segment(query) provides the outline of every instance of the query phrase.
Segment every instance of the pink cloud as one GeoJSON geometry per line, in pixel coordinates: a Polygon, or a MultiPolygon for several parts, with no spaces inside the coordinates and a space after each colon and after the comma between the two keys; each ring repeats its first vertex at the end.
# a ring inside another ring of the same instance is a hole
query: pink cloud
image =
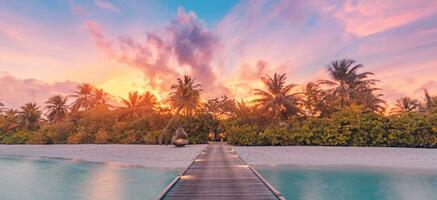
{"type": "Polygon", "coordinates": [[[163,28],[155,32],[147,32],[145,41],[140,41],[128,36],[120,36],[117,41],[110,41],[104,36],[106,35],[100,27],[93,21],[86,21],[85,24],[95,42],[96,46],[103,50],[108,56],[119,62],[127,64],[135,68],[142,70],[147,80],[147,83],[152,87],[158,88],[162,91],[168,91],[170,87],[174,82],[176,78],[185,74],[189,74],[196,78],[202,85],[204,90],[207,95],[220,95],[216,92],[225,93],[226,89],[218,83],[216,75],[211,64],[215,52],[219,45],[219,41],[215,34],[204,28],[202,21],[192,12],[186,12],[182,9],[178,9],[178,16],[163,28]]]}
{"type": "Polygon", "coordinates": [[[437,9],[437,1],[421,0],[396,0],[374,1],[356,1],[348,0],[337,9],[334,13],[336,18],[345,24],[346,30],[355,35],[360,36],[365,36],[376,33],[381,32],[404,25],[436,13],[437,9]]]}
{"type": "Polygon", "coordinates": [[[63,95],[67,95],[72,93],[77,84],[77,83],[70,81],[57,82],[53,83],[49,83],[34,79],[20,79],[6,73],[2,73],[0,76],[0,101],[7,107],[17,108],[29,102],[34,102],[41,106],[44,104],[44,103],[50,96],[59,94],[63,95]]]}
{"type": "Polygon", "coordinates": [[[119,12],[119,9],[109,2],[102,0],[95,0],[95,5],[103,9],[108,10],[114,12],[119,12]]]}

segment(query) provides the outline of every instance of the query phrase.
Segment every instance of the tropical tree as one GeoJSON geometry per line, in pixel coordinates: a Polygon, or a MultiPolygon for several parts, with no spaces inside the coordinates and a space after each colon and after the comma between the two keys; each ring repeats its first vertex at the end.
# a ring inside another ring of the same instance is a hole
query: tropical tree
{"type": "Polygon", "coordinates": [[[19,125],[19,111],[11,108],[12,109],[6,109],[3,118],[3,120],[1,120],[0,129],[1,127],[2,131],[7,132],[12,130],[18,127],[19,125]]]}
{"type": "Polygon", "coordinates": [[[23,106],[20,107],[19,116],[20,122],[20,126],[25,129],[27,130],[31,130],[32,131],[37,129],[41,118],[41,112],[40,108],[35,104],[37,103],[28,103],[23,106]]]}
{"type": "Polygon", "coordinates": [[[419,107],[420,109],[420,104],[418,100],[412,99],[409,97],[403,97],[399,99],[398,99],[390,112],[390,114],[399,114],[409,112],[413,112],[418,111],[419,107]]]}
{"type": "Polygon", "coordinates": [[[386,109],[385,104],[386,106],[386,101],[382,98],[383,96],[383,94],[378,93],[374,92],[372,92],[377,90],[375,89],[372,91],[370,90],[366,92],[363,92],[362,98],[361,102],[364,107],[364,111],[366,111],[376,113],[380,113],[380,114],[384,113],[386,109]]]}
{"type": "Polygon", "coordinates": [[[5,111],[6,108],[4,108],[4,104],[0,102],[0,114],[4,111],[5,111]]]}
{"type": "Polygon", "coordinates": [[[430,113],[435,112],[437,111],[437,96],[431,96],[427,90],[425,88],[424,93],[425,98],[421,110],[426,113],[430,113]]]}
{"type": "Polygon", "coordinates": [[[361,64],[355,64],[355,61],[347,59],[343,59],[341,60],[332,62],[328,69],[330,76],[332,80],[324,80],[320,81],[320,83],[329,87],[327,90],[331,97],[331,99],[338,99],[338,103],[340,108],[344,108],[352,103],[362,103],[366,96],[367,95],[372,95],[369,91],[373,91],[373,86],[379,80],[373,79],[369,79],[369,75],[370,76],[375,74],[368,72],[359,73],[358,70],[364,66],[361,64]]]}
{"type": "Polygon", "coordinates": [[[328,99],[325,97],[327,96],[326,92],[322,89],[318,83],[310,82],[305,85],[304,90],[304,95],[305,97],[304,104],[307,114],[311,116],[321,116],[326,115],[328,111],[329,113],[329,108],[333,106],[329,105],[328,104],[328,99]]]}
{"type": "Polygon", "coordinates": [[[159,139],[159,143],[162,145],[163,141],[167,142],[168,129],[178,116],[179,114],[183,114],[185,116],[191,116],[193,112],[197,109],[200,104],[201,100],[200,96],[201,88],[200,90],[201,85],[195,83],[195,79],[192,79],[189,75],[184,75],[183,79],[179,78],[177,80],[177,84],[171,86],[172,92],[170,94],[168,101],[171,107],[175,112],[175,114],[169,121],[162,131],[161,131],[159,139]],[[165,141],[164,139],[165,136],[165,141]]]}
{"type": "Polygon", "coordinates": [[[201,99],[200,96],[201,88],[200,90],[201,85],[195,83],[195,79],[192,79],[190,76],[186,75],[182,79],[178,78],[177,80],[177,84],[171,86],[172,91],[169,97],[169,102],[171,106],[177,114],[181,113],[186,116],[192,114],[193,112],[200,104],[201,99]]]}
{"type": "Polygon", "coordinates": [[[265,91],[260,89],[253,89],[254,93],[256,97],[252,102],[255,106],[255,107],[270,111],[272,115],[278,119],[282,119],[286,118],[291,115],[298,115],[301,111],[299,105],[301,104],[302,100],[299,93],[293,93],[292,90],[297,84],[286,84],[286,74],[278,74],[276,72],[272,78],[268,74],[266,77],[262,77],[261,79],[267,88],[265,91]]]}
{"type": "Polygon", "coordinates": [[[143,100],[143,97],[136,91],[132,92],[129,92],[128,97],[127,99],[122,98],[122,100],[121,101],[125,108],[124,109],[125,113],[124,111],[123,117],[140,117],[141,115],[141,104],[143,100]]]}
{"type": "Polygon", "coordinates": [[[209,99],[206,103],[203,104],[202,108],[203,108],[205,112],[212,114],[215,118],[221,119],[225,119],[230,117],[234,117],[236,113],[237,105],[237,101],[236,103],[235,99],[231,99],[227,96],[223,96],[220,98],[209,99]]]}
{"type": "Polygon", "coordinates": [[[154,110],[159,108],[159,104],[157,99],[156,96],[151,93],[147,91],[142,96],[142,98],[140,102],[140,106],[147,110],[154,110]]]}
{"type": "Polygon", "coordinates": [[[70,96],[76,99],[71,103],[71,111],[87,110],[93,107],[94,103],[94,97],[93,93],[95,90],[93,85],[86,83],[84,83],[76,87],[78,88],[73,92],[76,93],[70,96]]]}
{"type": "Polygon", "coordinates": [[[110,100],[111,99],[109,94],[102,89],[97,89],[97,88],[93,90],[92,95],[93,101],[92,99],[92,104],[95,105],[108,105],[108,103],[110,100]]]}
{"type": "Polygon", "coordinates": [[[68,98],[60,95],[56,95],[51,97],[50,97],[48,101],[45,102],[46,105],[45,108],[47,111],[47,118],[49,122],[52,122],[61,121],[65,118],[68,113],[68,107],[67,102],[68,98]]]}

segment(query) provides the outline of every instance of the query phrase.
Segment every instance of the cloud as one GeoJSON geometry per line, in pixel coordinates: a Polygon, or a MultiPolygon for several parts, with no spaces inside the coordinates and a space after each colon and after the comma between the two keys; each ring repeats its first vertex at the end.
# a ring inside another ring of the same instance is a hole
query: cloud
{"type": "Polygon", "coordinates": [[[119,9],[115,6],[109,2],[102,0],[95,0],[94,2],[96,6],[98,6],[100,8],[110,11],[115,12],[119,12],[119,9]]]}
{"type": "Polygon", "coordinates": [[[345,24],[347,31],[358,36],[365,36],[401,26],[436,13],[437,5],[437,1],[421,0],[395,0],[373,1],[362,1],[348,0],[337,8],[334,12],[335,17],[345,24]]]}
{"type": "Polygon", "coordinates": [[[43,106],[44,103],[50,96],[59,94],[64,95],[71,94],[75,87],[76,87],[77,83],[71,81],[67,81],[51,83],[47,83],[39,80],[33,79],[20,79],[14,76],[10,75],[6,73],[0,73],[0,101],[7,107],[17,108],[29,102],[34,102],[41,106],[43,106]]]}
{"type": "Polygon", "coordinates": [[[435,87],[433,82],[436,70],[436,59],[434,55],[437,50],[437,34],[435,20],[437,10],[436,1],[330,1],[310,0],[308,1],[242,1],[227,14],[215,29],[223,41],[224,47],[220,55],[229,77],[224,82],[238,97],[247,96],[251,88],[262,87],[259,83],[258,71],[271,74],[275,72],[282,73],[287,73],[289,82],[301,84],[311,80],[327,78],[326,66],[333,60],[347,58],[353,59],[365,65],[364,71],[371,71],[376,73],[375,78],[382,80],[380,86],[387,100],[391,101],[402,96],[406,95],[418,98],[421,94],[416,91],[424,85],[428,87],[435,87]],[[261,60],[268,65],[263,66],[256,63],[261,60]],[[415,82],[410,81],[415,77],[415,82]]]}
{"type": "Polygon", "coordinates": [[[213,70],[212,62],[214,54],[219,46],[219,40],[215,34],[205,28],[202,21],[192,12],[186,12],[179,8],[177,17],[161,29],[154,32],[147,32],[145,36],[145,41],[140,41],[128,36],[121,36],[115,41],[108,40],[104,31],[94,21],[86,21],[85,24],[97,47],[104,51],[109,57],[114,59],[119,62],[141,70],[144,74],[147,84],[160,90],[168,92],[171,85],[175,82],[176,78],[180,77],[185,74],[191,75],[201,83],[206,95],[211,96],[226,93],[227,89],[217,82],[217,77],[213,70]]]}

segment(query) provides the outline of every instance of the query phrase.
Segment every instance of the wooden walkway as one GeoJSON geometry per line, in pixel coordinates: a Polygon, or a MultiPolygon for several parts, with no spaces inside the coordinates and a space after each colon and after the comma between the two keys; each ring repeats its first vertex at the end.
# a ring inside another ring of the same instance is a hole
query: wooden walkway
{"type": "Polygon", "coordinates": [[[157,199],[261,199],[265,200],[272,199],[284,199],[268,182],[264,180],[258,172],[244,162],[232,149],[224,143],[210,143],[199,155],[188,168],[169,185],[161,194],[157,199]]]}

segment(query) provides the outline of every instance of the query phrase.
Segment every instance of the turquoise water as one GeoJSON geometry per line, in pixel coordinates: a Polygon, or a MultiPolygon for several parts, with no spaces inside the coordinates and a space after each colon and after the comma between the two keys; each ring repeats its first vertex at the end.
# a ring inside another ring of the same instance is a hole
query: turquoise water
{"type": "Polygon", "coordinates": [[[257,170],[277,189],[289,200],[388,200],[437,200],[437,172],[387,170],[369,169],[337,169],[315,168],[281,167],[257,167],[257,170]]]}
{"type": "Polygon", "coordinates": [[[52,159],[38,159],[19,157],[0,157],[0,200],[92,200],[135,200],[154,199],[177,174],[178,170],[134,167],[124,167],[107,164],[100,164],[85,162],[78,162],[70,160],[52,159]]]}

